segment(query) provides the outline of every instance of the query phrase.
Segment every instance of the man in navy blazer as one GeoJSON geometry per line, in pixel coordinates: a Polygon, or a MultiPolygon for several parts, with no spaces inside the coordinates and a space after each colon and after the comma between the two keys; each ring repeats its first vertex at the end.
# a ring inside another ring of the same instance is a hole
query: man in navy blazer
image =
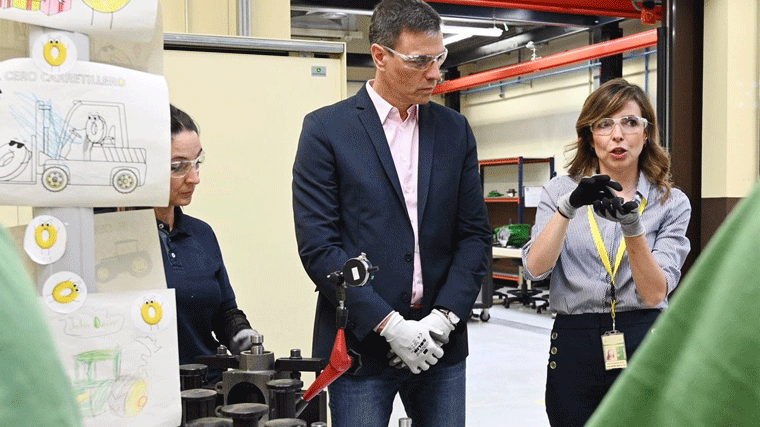
{"type": "Polygon", "coordinates": [[[439,68],[447,53],[442,41],[439,15],[427,4],[418,0],[383,0],[374,11],[369,36],[376,74],[355,96],[306,115],[293,170],[293,204],[297,242],[304,267],[319,291],[314,330],[313,357],[329,358],[336,333],[336,287],[326,279],[330,273],[341,269],[346,261],[365,252],[371,263],[381,268],[367,286],[347,289],[348,322],[346,329],[347,346],[361,354],[362,367],[355,375],[343,375],[328,387],[333,426],[387,427],[395,395],[399,392],[407,412],[416,426],[465,426],[465,359],[468,353],[466,320],[478,295],[487,264],[492,237],[480,181],[475,138],[465,116],[429,100],[441,74],[439,68]]]}

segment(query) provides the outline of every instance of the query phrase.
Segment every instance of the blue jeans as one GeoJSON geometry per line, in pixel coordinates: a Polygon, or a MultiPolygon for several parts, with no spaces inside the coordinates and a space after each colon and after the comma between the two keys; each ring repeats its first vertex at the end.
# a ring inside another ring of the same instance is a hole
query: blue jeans
{"type": "Polygon", "coordinates": [[[388,369],[379,375],[371,376],[342,375],[328,387],[328,393],[333,427],[388,427],[396,393],[399,393],[408,417],[412,418],[414,427],[465,427],[466,387],[466,360],[456,364],[447,366],[434,365],[428,370],[415,375],[407,369],[388,369]]]}

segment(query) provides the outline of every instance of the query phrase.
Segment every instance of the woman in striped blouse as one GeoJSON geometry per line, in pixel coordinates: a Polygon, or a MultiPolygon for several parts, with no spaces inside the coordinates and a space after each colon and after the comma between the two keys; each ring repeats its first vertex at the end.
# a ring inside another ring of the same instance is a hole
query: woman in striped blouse
{"type": "Polygon", "coordinates": [[[622,79],[615,79],[601,86],[587,98],[576,124],[578,138],[567,150],[575,153],[568,165],[568,175],[556,177],[544,186],[531,239],[523,248],[523,261],[528,279],[541,280],[550,276],[550,309],[557,314],[551,337],[546,390],[546,406],[551,426],[582,426],[589,418],[653,324],[680,279],[682,265],[690,249],[686,233],[691,214],[691,206],[685,194],[671,185],[669,156],[660,145],[655,112],[644,91],[622,79]]]}

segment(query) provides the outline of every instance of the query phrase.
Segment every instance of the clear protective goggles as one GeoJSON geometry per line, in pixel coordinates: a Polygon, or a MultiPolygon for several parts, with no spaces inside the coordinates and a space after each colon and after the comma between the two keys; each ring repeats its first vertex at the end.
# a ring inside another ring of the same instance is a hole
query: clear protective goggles
{"type": "Polygon", "coordinates": [[[205,159],[205,152],[201,151],[200,155],[196,159],[192,160],[173,160],[171,163],[171,173],[172,177],[179,178],[185,177],[191,170],[193,167],[195,171],[199,170],[201,165],[205,159]]]}
{"type": "Polygon", "coordinates": [[[444,51],[436,55],[406,55],[398,52],[386,46],[380,45],[385,49],[402,59],[403,63],[408,67],[417,70],[424,71],[430,68],[435,63],[439,68],[445,60],[448,54],[448,49],[444,47],[444,51]]]}
{"type": "Polygon", "coordinates": [[[593,134],[603,136],[608,136],[612,134],[615,124],[619,125],[623,134],[635,134],[643,130],[648,126],[648,122],[645,118],[633,115],[629,115],[617,119],[609,118],[604,118],[591,125],[590,128],[593,134]]]}

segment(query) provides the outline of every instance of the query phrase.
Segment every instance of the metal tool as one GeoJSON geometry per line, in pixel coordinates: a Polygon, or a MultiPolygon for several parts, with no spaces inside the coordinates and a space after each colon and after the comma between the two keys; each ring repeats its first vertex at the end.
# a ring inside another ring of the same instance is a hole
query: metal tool
{"type": "Polygon", "coordinates": [[[374,272],[378,271],[380,267],[372,266],[365,253],[361,253],[358,257],[350,259],[345,263],[342,269],[328,275],[328,279],[336,285],[336,294],[338,302],[336,309],[336,316],[337,332],[329,363],[323,372],[316,379],[296,404],[295,416],[300,415],[307,406],[309,401],[341,375],[350,370],[355,373],[361,366],[361,358],[357,352],[347,349],[345,334],[345,329],[348,319],[348,310],[345,304],[347,286],[356,287],[364,286],[372,280],[374,272]]]}

